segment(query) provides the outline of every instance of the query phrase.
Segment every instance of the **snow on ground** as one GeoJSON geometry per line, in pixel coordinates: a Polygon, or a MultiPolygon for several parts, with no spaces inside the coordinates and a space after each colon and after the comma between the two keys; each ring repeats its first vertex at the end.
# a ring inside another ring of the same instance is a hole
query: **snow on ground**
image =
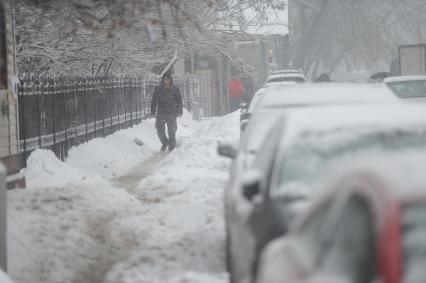
{"type": "Polygon", "coordinates": [[[10,278],[5,274],[4,274],[2,270],[0,270],[0,283],[11,283],[10,278]]]}
{"type": "Polygon", "coordinates": [[[216,155],[216,146],[219,140],[237,140],[239,136],[238,126],[239,118],[237,113],[220,118],[199,122],[192,121],[187,113],[179,120],[178,137],[178,148],[171,153],[160,153],[153,120],[145,121],[140,125],[119,132],[104,139],[98,139],[72,149],[68,161],[64,163],[56,159],[50,152],[41,150],[31,155],[26,173],[28,189],[8,192],[9,210],[9,274],[18,283],[59,282],[80,282],[84,283],[101,282],[111,283],[150,282],[227,282],[224,261],[224,231],[222,199],[229,161],[216,155]],[[138,146],[134,139],[140,139],[144,145],[138,146]]]}

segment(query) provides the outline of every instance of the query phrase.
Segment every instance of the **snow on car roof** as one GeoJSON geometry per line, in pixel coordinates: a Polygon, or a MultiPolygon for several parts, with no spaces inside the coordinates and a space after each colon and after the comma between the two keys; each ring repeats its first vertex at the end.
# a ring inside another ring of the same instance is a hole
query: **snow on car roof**
{"type": "Polygon", "coordinates": [[[287,111],[286,118],[289,123],[289,130],[294,129],[299,132],[308,130],[317,131],[321,131],[357,125],[378,125],[383,128],[399,126],[414,125],[424,125],[426,129],[426,110],[425,106],[400,103],[379,105],[350,105],[322,107],[293,108],[287,111]]]}
{"type": "MultiPolygon", "coordinates": [[[[350,106],[342,106],[303,108],[289,110],[285,116],[286,120],[286,130],[285,137],[282,141],[282,147],[287,147],[298,142],[301,137],[306,138],[306,133],[324,133],[336,130],[349,129],[345,135],[340,135],[324,140],[332,143],[339,142],[336,138],[352,140],[358,136],[351,129],[360,129],[360,133],[365,129],[379,133],[393,130],[403,135],[407,132],[412,132],[421,136],[426,132],[426,108],[422,105],[415,105],[402,104],[350,106]]],[[[368,151],[368,161],[366,155],[343,157],[336,167],[340,173],[355,170],[363,170],[367,172],[372,172],[383,179],[394,192],[397,198],[411,198],[416,195],[426,196],[426,175],[423,170],[426,166],[426,147],[409,147],[404,151],[399,152],[381,151],[368,151]]]]}
{"type": "Polygon", "coordinates": [[[286,69],[284,70],[279,70],[273,71],[269,74],[271,75],[280,74],[303,74],[301,70],[291,69],[286,69]]]}
{"type": "Polygon", "coordinates": [[[280,73],[272,74],[267,77],[267,81],[268,80],[279,78],[293,78],[291,77],[298,78],[305,78],[304,75],[299,72],[300,73],[280,73]]]}
{"type": "Polygon", "coordinates": [[[377,103],[400,102],[399,98],[384,84],[362,84],[340,83],[320,83],[316,84],[309,84],[287,85],[286,88],[272,89],[266,93],[262,101],[261,107],[280,107],[303,106],[329,104],[356,103],[377,103]]]}
{"type": "Polygon", "coordinates": [[[408,76],[398,76],[385,78],[384,81],[386,83],[398,82],[413,81],[426,80],[426,76],[416,75],[412,75],[408,76]]]}

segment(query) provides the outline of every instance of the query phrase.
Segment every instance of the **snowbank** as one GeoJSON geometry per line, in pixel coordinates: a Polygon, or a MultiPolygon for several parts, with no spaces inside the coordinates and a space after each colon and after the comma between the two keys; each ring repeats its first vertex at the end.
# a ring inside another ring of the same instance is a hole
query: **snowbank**
{"type": "Polygon", "coordinates": [[[9,210],[9,254],[10,274],[17,283],[96,282],[116,283],[147,282],[227,282],[224,261],[224,229],[222,199],[229,161],[216,155],[216,147],[219,140],[225,139],[238,141],[239,135],[239,113],[200,122],[191,121],[189,113],[185,113],[178,124],[178,147],[171,153],[160,153],[153,120],[145,121],[140,125],[117,133],[104,139],[97,139],[72,149],[67,162],[58,161],[51,152],[40,150],[31,155],[26,172],[27,184],[33,189],[8,192],[9,210]],[[134,142],[135,138],[142,140],[144,145],[139,146],[134,142]]]}
{"type": "Polygon", "coordinates": [[[0,270],[0,283],[12,283],[7,275],[5,274],[0,270]]]}
{"type": "MultiPolygon", "coordinates": [[[[150,158],[158,151],[159,143],[155,128],[155,119],[145,120],[139,125],[115,133],[104,138],[98,138],[81,145],[71,148],[67,161],[63,162],[57,159],[51,151],[39,149],[33,152],[29,158],[25,175],[28,188],[59,187],[63,187],[69,184],[73,184],[87,181],[89,179],[97,179],[101,178],[110,179],[118,177],[126,173],[140,163],[145,161],[150,158]]],[[[185,110],[183,117],[178,119],[179,130],[178,134],[178,138],[190,136],[195,123],[191,118],[191,114],[185,110]]]]}

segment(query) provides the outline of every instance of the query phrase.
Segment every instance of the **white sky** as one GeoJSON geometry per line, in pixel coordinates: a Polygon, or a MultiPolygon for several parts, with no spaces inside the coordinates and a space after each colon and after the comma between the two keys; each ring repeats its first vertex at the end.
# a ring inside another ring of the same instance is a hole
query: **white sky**
{"type": "MultiPolygon", "coordinates": [[[[248,31],[249,33],[254,34],[265,34],[269,35],[274,34],[284,34],[282,35],[288,34],[288,10],[287,8],[283,11],[272,11],[272,10],[268,13],[268,17],[269,19],[267,23],[261,26],[249,26],[248,31]]],[[[246,16],[250,17],[250,12],[248,12],[246,16]]],[[[284,1],[287,2],[287,0],[284,1]]]]}
{"type": "Polygon", "coordinates": [[[256,34],[284,34],[282,35],[288,34],[288,10],[286,9],[283,11],[271,11],[267,14],[269,19],[267,23],[261,26],[249,26],[248,31],[249,33],[256,34]]]}

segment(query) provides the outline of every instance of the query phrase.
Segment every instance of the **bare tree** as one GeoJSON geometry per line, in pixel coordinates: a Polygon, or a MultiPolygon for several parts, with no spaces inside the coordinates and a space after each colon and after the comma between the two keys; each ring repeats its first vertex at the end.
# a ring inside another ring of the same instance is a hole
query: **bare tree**
{"type": "Polygon", "coordinates": [[[177,54],[178,58],[193,50],[201,53],[212,54],[221,53],[237,63],[229,43],[249,36],[244,33],[246,24],[261,24],[266,20],[265,13],[269,9],[285,9],[283,1],[277,0],[162,0],[73,0],[69,1],[49,0],[18,0],[16,4],[18,59],[20,72],[41,71],[56,73],[91,73],[95,74],[118,73],[134,73],[143,70],[152,70],[157,64],[167,64],[177,54]],[[247,8],[255,11],[256,18],[244,19],[244,12],[247,8]]]}
{"type": "Polygon", "coordinates": [[[426,40],[422,38],[424,33],[423,28],[426,21],[424,17],[425,5],[424,1],[416,0],[401,1],[397,0],[362,0],[358,1],[346,0],[290,0],[290,23],[292,52],[292,62],[296,67],[303,68],[311,77],[315,77],[319,72],[331,73],[338,67],[365,69],[375,70],[388,67],[390,61],[395,55],[398,45],[406,43],[415,43],[419,40],[426,40]]]}

